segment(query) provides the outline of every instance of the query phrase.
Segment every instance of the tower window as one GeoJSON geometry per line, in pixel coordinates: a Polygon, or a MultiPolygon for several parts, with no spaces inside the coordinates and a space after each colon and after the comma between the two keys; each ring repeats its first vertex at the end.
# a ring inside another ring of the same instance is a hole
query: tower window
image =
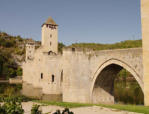
{"type": "Polygon", "coordinates": [[[52,75],[52,82],[54,82],[54,75],[52,75]]]}
{"type": "Polygon", "coordinates": [[[63,82],[63,69],[61,72],[61,82],[63,82]]]}
{"type": "Polygon", "coordinates": [[[41,73],[41,79],[43,79],[43,73],[41,73]]]}
{"type": "Polygon", "coordinates": [[[52,38],[52,34],[50,34],[50,38],[52,38]]]}
{"type": "Polygon", "coordinates": [[[50,47],[52,45],[51,41],[50,43],[50,47]]]}
{"type": "Polygon", "coordinates": [[[72,48],[72,52],[75,52],[75,48],[72,48]]]}

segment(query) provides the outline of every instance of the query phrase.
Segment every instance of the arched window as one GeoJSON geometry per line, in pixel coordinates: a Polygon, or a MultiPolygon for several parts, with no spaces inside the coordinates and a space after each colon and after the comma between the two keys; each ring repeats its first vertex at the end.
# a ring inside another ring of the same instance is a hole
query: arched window
{"type": "Polygon", "coordinates": [[[41,79],[43,79],[43,73],[41,73],[41,79]]]}
{"type": "Polygon", "coordinates": [[[52,82],[54,82],[54,75],[52,75],[52,82]]]}
{"type": "Polygon", "coordinates": [[[50,38],[52,38],[52,34],[50,34],[50,38]]]}

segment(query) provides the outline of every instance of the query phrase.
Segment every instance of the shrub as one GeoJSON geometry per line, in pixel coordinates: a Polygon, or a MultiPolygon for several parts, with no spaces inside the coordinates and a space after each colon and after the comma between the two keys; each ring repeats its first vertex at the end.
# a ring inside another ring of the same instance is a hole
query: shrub
{"type": "Polygon", "coordinates": [[[31,110],[31,114],[41,114],[41,111],[39,109],[40,105],[36,105],[38,104],[34,105],[33,105],[31,110]]]}
{"type": "Polygon", "coordinates": [[[57,111],[52,114],[61,114],[60,110],[55,110],[57,111]]]}
{"type": "Polygon", "coordinates": [[[1,114],[23,114],[24,112],[24,111],[20,102],[10,101],[9,102],[5,102],[3,106],[2,105],[1,109],[4,113],[1,114]]]}
{"type": "Polygon", "coordinates": [[[7,96],[1,95],[0,98],[0,102],[12,102],[10,101],[19,102],[25,102],[33,100],[34,99],[23,96],[7,96]]]}
{"type": "Polygon", "coordinates": [[[65,113],[70,114],[75,114],[71,111],[69,111],[69,108],[65,108],[62,113],[63,114],[67,114],[65,113]]]}
{"type": "Polygon", "coordinates": [[[52,114],[74,114],[72,111],[69,111],[69,108],[65,108],[62,112],[62,113],[59,111],[61,110],[58,110],[52,114]]]}
{"type": "Polygon", "coordinates": [[[25,53],[25,49],[15,48],[15,54],[20,55],[26,54],[25,53]]]}
{"type": "Polygon", "coordinates": [[[6,114],[5,108],[1,105],[0,106],[0,114],[6,114]]]}
{"type": "Polygon", "coordinates": [[[4,95],[9,96],[13,96],[11,95],[15,94],[15,88],[11,87],[7,87],[4,91],[4,95]]]}
{"type": "Polygon", "coordinates": [[[28,98],[28,97],[21,95],[23,96],[16,96],[14,97],[18,100],[17,101],[23,102],[27,102],[33,100],[32,98],[28,98]]]}
{"type": "Polygon", "coordinates": [[[16,72],[17,76],[22,76],[22,68],[18,67],[17,71],[16,72]]]}

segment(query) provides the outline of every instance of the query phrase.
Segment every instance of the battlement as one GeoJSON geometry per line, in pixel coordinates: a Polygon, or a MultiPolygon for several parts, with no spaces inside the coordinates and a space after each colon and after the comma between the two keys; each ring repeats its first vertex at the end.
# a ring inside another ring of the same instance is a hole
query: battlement
{"type": "Polygon", "coordinates": [[[134,52],[132,51],[137,52],[141,52],[142,54],[142,48],[132,48],[118,49],[104,50],[97,50],[89,49],[85,48],[87,49],[77,48],[71,47],[73,48],[67,47],[67,48],[63,48],[63,54],[67,54],[65,53],[69,54],[67,53],[72,54],[72,53],[75,54],[85,54],[89,55],[87,54],[92,55],[96,55],[100,54],[104,53],[102,54],[107,53],[117,53],[130,52],[134,52]]]}
{"type": "Polygon", "coordinates": [[[87,49],[73,47],[65,47],[67,48],[63,48],[63,53],[68,52],[75,53],[79,52],[77,53],[83,52],[81,53],[88,52],[94,52],[94,50],[90,49],[85,48],[87,49]]]}

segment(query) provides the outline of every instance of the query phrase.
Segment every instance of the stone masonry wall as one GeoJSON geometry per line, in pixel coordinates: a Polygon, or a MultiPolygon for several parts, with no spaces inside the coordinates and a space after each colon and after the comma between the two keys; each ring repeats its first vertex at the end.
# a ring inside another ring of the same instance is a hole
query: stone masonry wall
{"type": "Polygon", "coordinates": [[[126,69],[135,76],[134,76],[142,88],[143,90],[143,80],[142,61],[142,50],[141,48],[137,48],[135,49],[127,49],[111,50],[95,51],[97,52],[90,51],[84,52],[86,51],[73,51],[69,49],[64,50],[63,59],[63,64],[64,74],[65,78],[63,88],[63,101],[72,102],[92,102],[92,93],[95,81],[97,77],[102,70],[102,66],[107,67],[103,65],[105,64],[109,65],[113,63],[113,62],[112,59],[113,60],[117,61],[115,62],[114,63],[120,65],[126,69]]]}
{"type": "MultiPolygon", "coordinates": [[[[114,64],[118,66],[123,67],[131,73],[136,79],[140,85],[143,90],[143,82],[142,59],[142,48],[126,49],[109,50],[97,51],[89,51],[66,49],[63,50],[63,55],[57,55],[45,53],[42,52],[42,47],[35,51],[34,60],[30,61],[25,61],[27,62],[23,64],[23,79],[24,83],[26,83],[30,84],[35,88],[41,88],[42,94],[45,98],[50,100],[54,95],[58,97],[55,99],[60,99],[67,102],[82,102],[87,103],[94,102],[94,97],[97,97],[99,93],[98,89],[93,95],[93,92],[97,78],[102,75],[100,75],[104,68],[108,67],[109,65],[114,64]],[[54,82],[52,82],[52,75],[54,75],[54,82]],[[41,74],[41,72],[43,76],[41,80],[41,74]]],[[[112,94],[108,91],[106,92],[102,92],[102,93],[104,97],[100,100],[99,98],[99,101],[109,102],[113,102],[113,98],[112,94]],[[108,98],[110,101],[104,100],[108,98]]],[[[103,75],[105,77],[109,75],[107,69],[103,75]]],[[[104,84],[104,82],[101,82],[103,83],[98,82],[100,87],[102,87],[102,83],[104,84]]],[[[117,71],[117,69],[114,70],[117,71]]],[[[112,69],[111,72],[112,74],[112,69]]],[[[110,78],[113,79],[115,78],[110,78]]]]}

